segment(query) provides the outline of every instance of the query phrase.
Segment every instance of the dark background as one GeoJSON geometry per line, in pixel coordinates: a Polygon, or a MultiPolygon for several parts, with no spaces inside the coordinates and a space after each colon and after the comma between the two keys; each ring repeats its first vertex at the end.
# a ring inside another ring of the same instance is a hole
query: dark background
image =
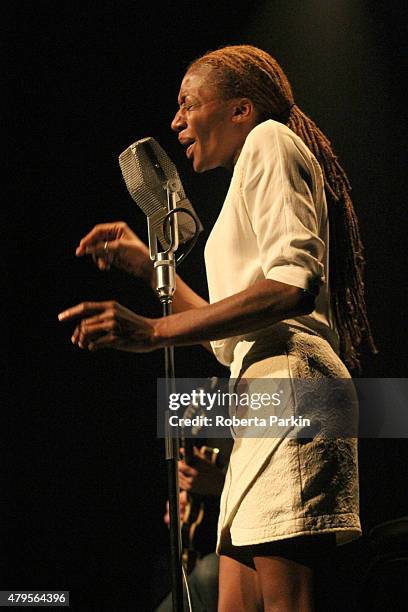
{"type": "MultiPolygon", "coordinates": [[[[148,135],[155,137],[176,163],[186,190],[206,230],[180,273],[197,291],[206,296],[202,254],[205,240],[221,206],[229,177],[219,170],[195,177],[169,125],[177,106],[178,88],[187,63],[207,50],[226,44],[250,43],[264,48],[278,59],[292,83],[296,102],[312,117],[333,142],[354,188],[354,200],[366,249],[366,287],[369,312],[380,355],[363,357],[365,377],[406,377],[405,303],[406,203],[405,175],[406,36],[403,2],[380,3],[364,1],[321,2],[317,0],[253,2],[171,3],[103,2],[25,2],[2,4],[6,18],[6,73],[10,80],[7,99],[5,162],[10,193],[3,204],[5,281],[6,382],[1,442],[1,469],[2,589],[70,589],[73,610],[150,610],[159,591],[156,558],[167,551],[167,529],[161,524],[167,486],[162,442],[155,437],[155,379],[163,374],[163,354],[134,355],[110,352],[91,354],[74,349],[69,341],[71,329],[58,324],[56,313],[83,300],[114,299],[147,316],[160,315],[160,307],[148,288],[117,271],[102,275],[90,261],[73,256],[80,238],[98,222],[122,219],[146,239],[145,217],[128,196],[117,162],[118,155],[133,141],[148,135]]],[[[362,440],[360,446],[362,522],[366,534],[374,525],[406,514],[406,440],[362,440]]],[[[183,377],[226,375],[226,371],[199,347],[176,349],[176,373],[183,377]]],[[[350,547],[345,562],[353,585],[366,566],[369,553],[364,539],[350,547]]]]}

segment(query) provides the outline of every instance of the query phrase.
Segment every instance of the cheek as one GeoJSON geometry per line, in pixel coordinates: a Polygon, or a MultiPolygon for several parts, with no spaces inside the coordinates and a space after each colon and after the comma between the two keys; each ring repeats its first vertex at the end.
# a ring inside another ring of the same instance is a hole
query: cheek
{"type": "Polygon", "coordinates": [[[201,146],[201,148],[207,150],[211,149],[212,150],[220,146],[220,138],[219,140],[218,130],[214,129],[210,129],[203,132],[200,136],[199,142],[201,146]]]}

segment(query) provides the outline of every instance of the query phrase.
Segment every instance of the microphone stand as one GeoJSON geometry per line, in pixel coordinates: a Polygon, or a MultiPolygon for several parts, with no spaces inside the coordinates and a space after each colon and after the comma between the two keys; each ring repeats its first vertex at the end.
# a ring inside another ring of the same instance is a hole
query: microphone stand
{"type": "MultiPolygon", "coordinates": [[[[179,485],[178,472],[179,450],[179,439],[174,433],[170,434],[169,419],[170,413],[168,407],[165,411],[165,457],[167,465],[168,492],[170,524],[171,577],[172,587],[172,602],[173,612],[180,612],[184,610],[182,550],[179,503],[179,485]]],[[[163,308],[163,316],[168,316],[172,314],[172,303],[176,285],[175,258],[174,254],[178,247],[178,231],[177,214],[172,214],[169,224],[170,232],[170,246],[166,251],[158,252],[157,247],[157,236],[152,219],[148,216],[148,228],[150,257],[154,261],[155,279],[155,289],[163,308]]],[[[164,347],[166,389],[167,397],[175,391],[174,346],[164,347]]],[[[167,192],[167,202],[169,214],[176,206],[176,186],[173,181],[167,181],[165,188],[167,192]]]]}

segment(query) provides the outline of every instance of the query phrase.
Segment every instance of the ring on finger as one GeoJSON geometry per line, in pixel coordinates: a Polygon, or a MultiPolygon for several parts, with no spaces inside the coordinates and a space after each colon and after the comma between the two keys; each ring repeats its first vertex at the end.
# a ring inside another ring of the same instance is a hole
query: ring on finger
{"type": "Polygon", "coordinates": [[[106,269],[108,270],[113,260],[113,255],[109,250],[109,241],[105,241],[103,249],[104,249],[104,256],[106,264],[106,269]]]}

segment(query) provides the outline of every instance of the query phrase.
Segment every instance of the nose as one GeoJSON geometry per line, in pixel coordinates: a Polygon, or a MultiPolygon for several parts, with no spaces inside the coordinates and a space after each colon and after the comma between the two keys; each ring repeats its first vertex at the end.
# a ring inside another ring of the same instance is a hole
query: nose
{"type": "Polygon", "coordinates": [[[176,132],[179,132],[184,129],[187,125],[184,114],[180,108],[176,113],[171,123],[171,129],[176,132]]]}

